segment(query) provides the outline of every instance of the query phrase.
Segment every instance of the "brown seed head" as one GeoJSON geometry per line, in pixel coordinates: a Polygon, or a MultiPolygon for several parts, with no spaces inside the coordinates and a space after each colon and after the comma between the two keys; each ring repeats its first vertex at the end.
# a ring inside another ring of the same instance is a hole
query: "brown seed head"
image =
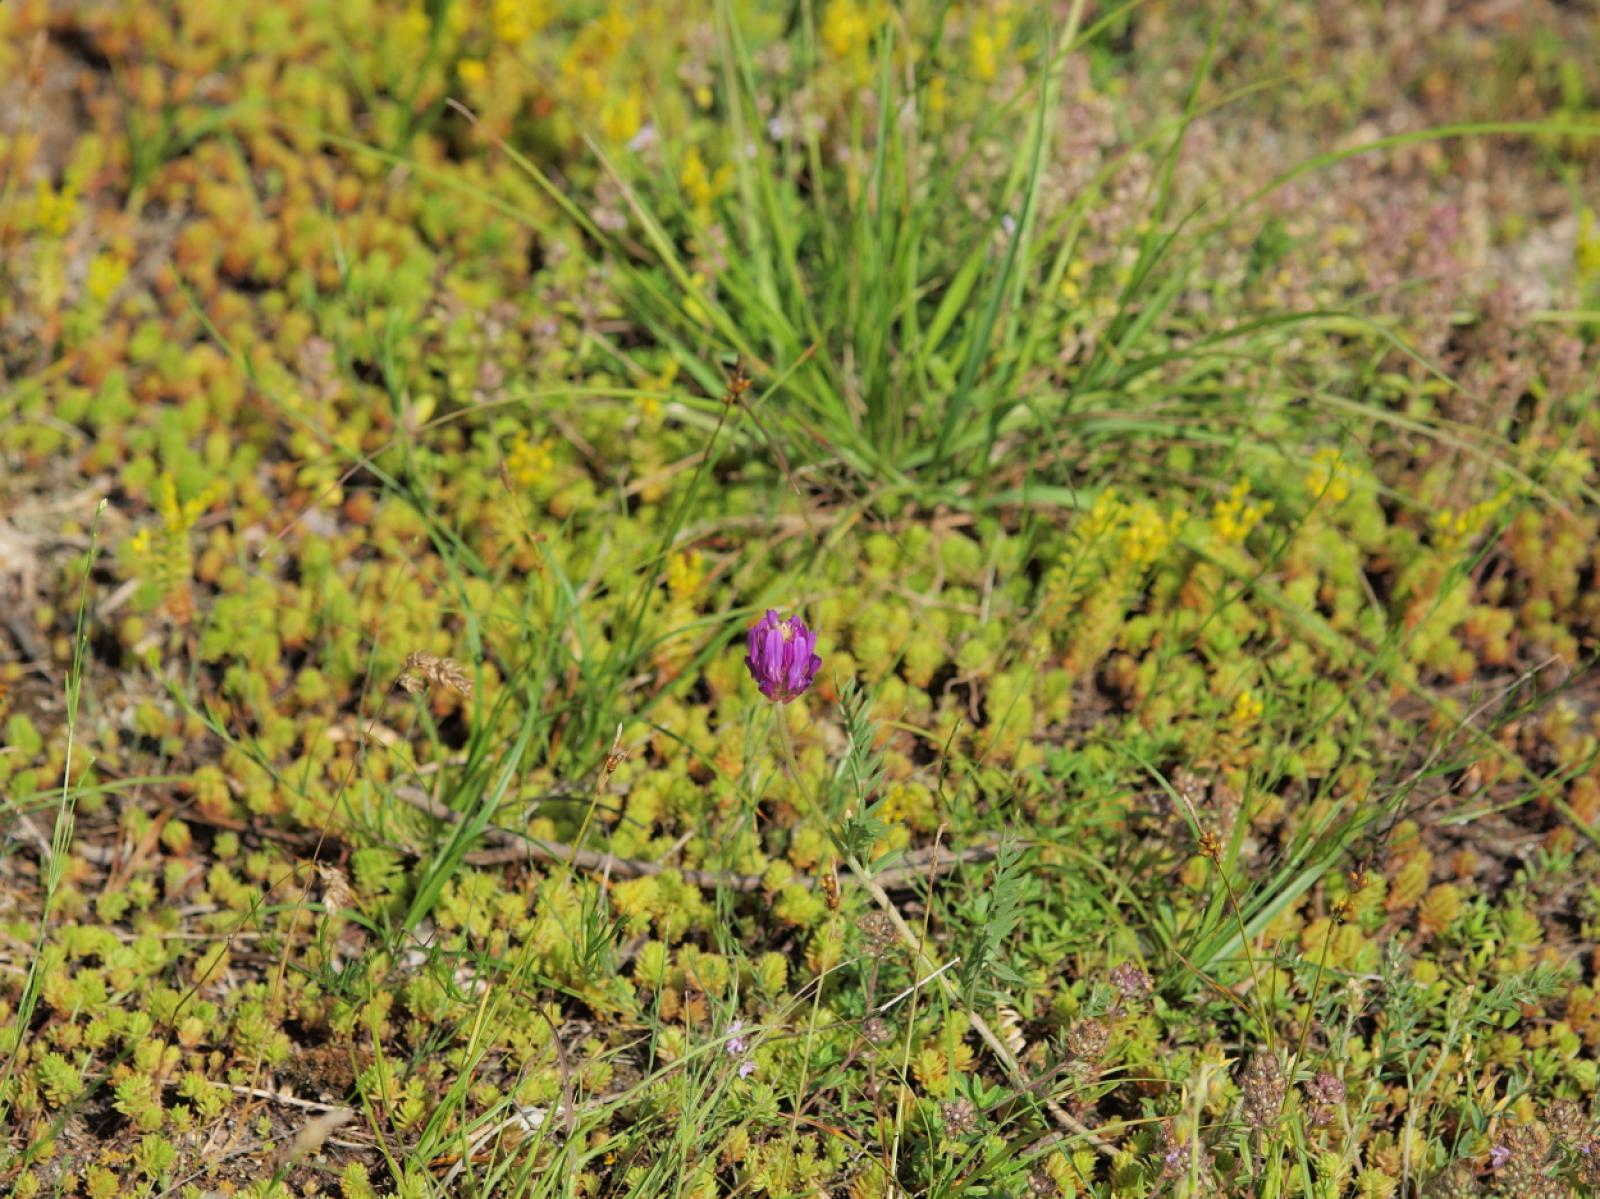
{"type": "Polygon", "coordinates": [[[465,697],[471,697],[473,690],[473,684],[463,667],[453,659],[418,651],[407,656],[398,682],[403,689],[412,694],[424,693],[431,686],[448,688],[465,697]]]}
{"type": "Polygon", "coordinates": [[[740,354],[728,376],[726,389],[722,398],[725,405],[731,406],[741,401],[745,392],[751,387],[752,381],[746,373],[744,356],[740,354]]]}
{"type": "Polygon", "coordinates": [[[1106,1025],[1098,1019],[1091,1018],[1078,1021],[1069,1028],[1066,1037],[1066,1045],[1070,1054],[1079,1060],[1093,1062],[1103,1056],[1109,1044],[1110,1034],[1106,1025]]]}
{"type": "Polygon", "coordinates": [[[609,778],[620,766],[627,756],[627,749],[621,745],[622,726],[620,722],[615,732],[613,742],[602,767],[603,778],[609,778]]]}
{"type": "Polygon", "coordinates": [[[893,948],[898,942],[898,933],[889,917],[881,911],[873,911],[862,917],[859,925],[868,953],[875,957],[881,957],[893,948]]]}
{"type": "Polygon", "coordinates": [[[1243,1094],[1242,1111],[1245,1122],[1256,1128],[1266,1128],[1276,1123],[1281,1110],[1286,1088],[1286,1082],[1282,1068],[1275,1055],[1266,1051],[1258,1051],[1245,1069],[1240,1085],[1243,1094]]]}
{"type": "Polygon", "coordinates": [[[324,863],[315,863],[315,869],[322,885],[322,902],[326,915],[330,918],[351,905],[355,897],[346,876],[338,867],[324,863]]]}
{"type": "Polygon", "coordinates": [[[977,1127],[978,1113],[971,1101],[966,1099],[959,1099],[943,1105],[941,1109],[944,1129],[947,1136],[954,1138],[970,1133],[977,1127]]]}
{"type": "Polygon", "coordinates": [[[883,1045],[893,1037],[893,1031],[889,1024],[880,1017],[873,1016],[868,1018],[863,1022],[861,1030],[866,1040],[875,1045],[883,1045]]]}
{"type": "Polygon", "coordinates": [[[825,902],[829,911],[838,911],[841,904],[841,888],[836,868],[830,863],[824,869],[819,878],[819,885],[823,893],[825,902]]]}

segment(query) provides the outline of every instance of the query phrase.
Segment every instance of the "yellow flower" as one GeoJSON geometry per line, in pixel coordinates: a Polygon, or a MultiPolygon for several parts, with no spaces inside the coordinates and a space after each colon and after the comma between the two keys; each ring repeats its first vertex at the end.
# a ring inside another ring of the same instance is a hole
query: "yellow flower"
{"type": "Polygon", "coordinates": [[[1081,257],[1076,257],[1069,263],[1063,275],[1060,287],[1061,298],[1068,303],[1073,303],[1080,299],[1082,294],[1081,281],[1088,276],[1092,268],[1089,262],[1081,257]]]}
{"type": "Polygon", "coordinates": [[[495,38],[504,45],[513,46],[521,43],[548,23],[551,15],[548,0],[494,0],[491,11],[491,17],[495,38]]]}
{"type": "Polygon", "coordinates": [[[912,812],[911,798],[903,785],[894,785],[885,797],[880,813],[881,819],[888,824],[903,823],[912,812]]]}
{"type": "Polygon", "coordinates": [[[159,604],[165,605],[169,615],[179,623],[186,623],[194,615],[189,583],[193,576],[194,562],[190,538],[191,532],[211,502],[212,490],[210,486],[184,503],[179,501],[175,478],[169,472],[158,479],[155,508],[158,521],[137,530],[126,543],[126,565],[132,578],[140,583],[141,601],[152,608],[159,604]]]}
{"type": "Polygon", "coordinates": [[[1007,7],[1003,5],[992,13],[982,8],[975,14],[971,44],[973,71],[977,78],[986,82],[992,80],[998,72],[1001,57],[1010,43],[1013,24],[1007,7]]]}
{"type": "Polygon", "coordinates": [[[699,212],[705,212],[715,198],[726,190],[732,178],[731,164],[724,164],[714,172],[709,172],[697,147],[691,147],[685,156],[679,175],[680,184],[691,204],[699,212]]]}
{"type": "Polygon", "coordinates": [[[1151,505],[1142,503],[1128,510],[1128,518],[1122,541],[1122,559],[1136,568],[1145,568],[1154,564],[1175,539],[1178,526],[1177,518],[1166,519],[1151,505]]]}
{"type": "Polygon", "coordinates": [[[627,39],[635,27],[635,22],[628,6],[615,2],[608,9],[605,15],[593,23],[599,40],[602,44],[615,48],[627,39]]]}
{"type": "Polygon", "coordinates": [[[562,64],[562,91],[587,106],[597,103],[605,91],[604,81],[598,68],[569,56],[562,64]]]}
{"type": "Polygon", "coordinates": [[[398,24],[398,32],[403,42],[419,46],[426,42],[430,34],[432,26],[427,14],[420,7],[410,9],[402,16],[398,24]]]}
{"type": "Polygon", "coordinates": [[[65,235],[70,228],[77,204],[78,190],[76,183],[69,178],[58,193],[45,181],[41,179],[37,186],[35,198],[35,223],[41,232],[49,236],[60,237],[65,235]]]}
{"type": "Polygon", "coordinates": [[[611,142],[625,143],[637,134],[643,123],[643,96],[637,84],[632,84],[621,97],[608,97],[602,107],[600,115],[600,126],[603,136],[611,142]]]}
{"type": "Polygon", "coordinates": [[[1435,514],[1433,520],[1435,545],[1444,550],[1453,550],[1472,541],[1485,530],[1509,498],[1503,493],[1473,505],[1458,513],[1453,513],[1448,509],[1444,509],[1435,514]]]}
{"type": "Polygon", "coordinates": [[[1248,535],[1274,507],[1272,501],[1253,502],[1249,501],[1250,485],[1248,480],[1241,479],[1230,490],[1228,497],[1214,503],[1211,524],[1218,537],[1225,542],[1242,543],[1248,535]]]}
{"type": "Polygon", "coordinates": [[[641,383],[640,390],[643,394],[638,397],[639,409],[647,421],[654,421],[660,414],[662,405],[659,397],[670,393],[673,384],[679,372],[679,367],[676,359],[669,359],[658,373],[646,377],[641,383]]]}
{"type": "Polygon", "coordinates": [[[101,253],[94,256],[89,263],[85,288],[90,300],[97,304],[103,303],[111,297],[123,283],[127,274],[127,264],[109,253],[101,253]]]}
{"type": "Polygon", "coordinates": [[[472,87],[483,83],[487,76],[487,68],[483,61],[475,59],[462,59],[457,65],[457,73],[463,84],[472,87]]]}
{"type": "Polygon", "coordinates": [[[702,586],[705,576],[703,556],[697,549],[674,554],[668,561],[666,579],[669,591],[675,599],[683,599],[692,595],[702,586]]]}
{"type": "Polygon", "coordinates": [[[1350,495],[1354,472],[1337,449],[1323,448],[1312,457],[1312,468],[1307,473],[1304,480],[1308,492],[1313,500],[1335,505],[1343,503],[1350,495]]]}
{"type": "Polygon", "coordinates": [[[1097,497],[1088,514],[1082,529],[1082,538],[1085,543],[1092,544],[1110,534],[1121,520],[1124,507],[1113,488],[1107,488],[1097,497]]]}
{"type": "Polygon", "coordinates": [[[712,197],[710,177],[698,148],[691,146],[685,155],[679,174],[680,185],[692,204],[697,207],[708,205],[712,197]]]}
{"type": "Polygon", "coordinates": [[[193,527],[210,502],[209,487],[188,501],[179,504],[175,480],[171,474],[162,474],[159,484],[158,512],[166,529],[170,534],[179,535],[187,534],[193,527]]]}
{"type": "Polygon", "coordinates": [[[1242,729],[1255,724],[1264,713],[1264,703],[1249,689],[1245,689],[1238,694],[1228,718],[1235,728],[1242,729]]]}
{"type": "Polygon", "coordinates": [[[506,468],[513,480],[522,487],[530,488],[544,478],[553,463],[554,439],[548,438],[535,442],[529,441],[526,435],[519,432],[506,459],[506,468]]]}
{"type": "Polygon", "coordinates": [[[873,32],[873,26],[868,14],[853,0],[832,0],[824,14],[821,35],[828,48],[836,57],[845,58],[866,49],[873,32]]]}

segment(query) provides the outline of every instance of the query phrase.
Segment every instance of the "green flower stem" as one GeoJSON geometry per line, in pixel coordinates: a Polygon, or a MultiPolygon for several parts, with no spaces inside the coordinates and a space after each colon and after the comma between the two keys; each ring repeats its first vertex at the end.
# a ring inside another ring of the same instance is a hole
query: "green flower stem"
{"type": "MultiPolygon", "coordinates": [[[[855,856],[843,848],[817,799],[805,785],[784,712],[780,708],[775,714],[784,761],[797,790],[804,796],[852,875],[869,893],[888,917],[903,943],[912,954],[922,981],[933,978],[951,1004],[966,1011],[971,1024],[1020,1090],[1031,1091],[1033,1087],[1010,1050],[979,1013],[964,1003],[949,979],[925,952],[923,939],[905,921],[892,899],[855,856]]],[[[1043,1103],[1058,1124],[1088,1141],[1095,1149],[1108,1158],[1115,1157],[1115,1148],[1051,1099],[1046,1097],[1043,1103]]]]}

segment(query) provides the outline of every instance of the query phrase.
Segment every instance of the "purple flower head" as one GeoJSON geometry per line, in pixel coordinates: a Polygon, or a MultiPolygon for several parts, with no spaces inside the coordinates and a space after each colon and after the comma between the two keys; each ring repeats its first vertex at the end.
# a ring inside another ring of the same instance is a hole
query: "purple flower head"
{"type": "Polygon", "coordinates": [[[1110,982],[1126,999],[1137,999],[1147,994],[1153,989],[1153,983],[1147,972],[1133,962],[1125,962],[1110,970],[1110,982]]]}
{"type": "Polygon", "coordinates": [[[748,1058],[741,1062],[738,1068],[738,1076],[742,1079],[746,1079],[756,1071],[756,1063],[752,1060],[748,1058]]]}
{"type": "Polygon", "coordinates": [[[728,1027],[729,1038],[726,1043],[726,1053],[736,1056],[746,1053],[747,1043],[741,1034],[742,1026],[742,1020],[736,1018],[728,1027]]]}
{"type": "Polygon", "coordinates": [[[1513,1154],[1510,1146],[1500,1145],[1491,1147],[1490,1156],[1490,1165],[1492,1169],[1498,1170],[1504,1167],[1513,1154]]]}
{"type": "Polygon", "coordinates": [[[749,629],[746,664],[764,696],[776,702],[787,703],[802,693],[810,686],[822,661],[815,651],[815,636],[798,616],[781,619],[775,610],[768,610],[763,618],[749,629]]]}

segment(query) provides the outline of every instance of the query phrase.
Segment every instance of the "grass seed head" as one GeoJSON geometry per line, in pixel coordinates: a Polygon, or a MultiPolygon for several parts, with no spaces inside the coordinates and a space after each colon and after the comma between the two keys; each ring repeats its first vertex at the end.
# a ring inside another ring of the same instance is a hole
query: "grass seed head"
{"type": "Polygon", "coordinates": [[[419,650],[407,655],[398,684],[409,693],[420,694],[432,687],[441,687],[452,690],[465,697],[470,697],[473,691],[473,683],[463,667],[452,658],[440,657],[419,650]]]}

